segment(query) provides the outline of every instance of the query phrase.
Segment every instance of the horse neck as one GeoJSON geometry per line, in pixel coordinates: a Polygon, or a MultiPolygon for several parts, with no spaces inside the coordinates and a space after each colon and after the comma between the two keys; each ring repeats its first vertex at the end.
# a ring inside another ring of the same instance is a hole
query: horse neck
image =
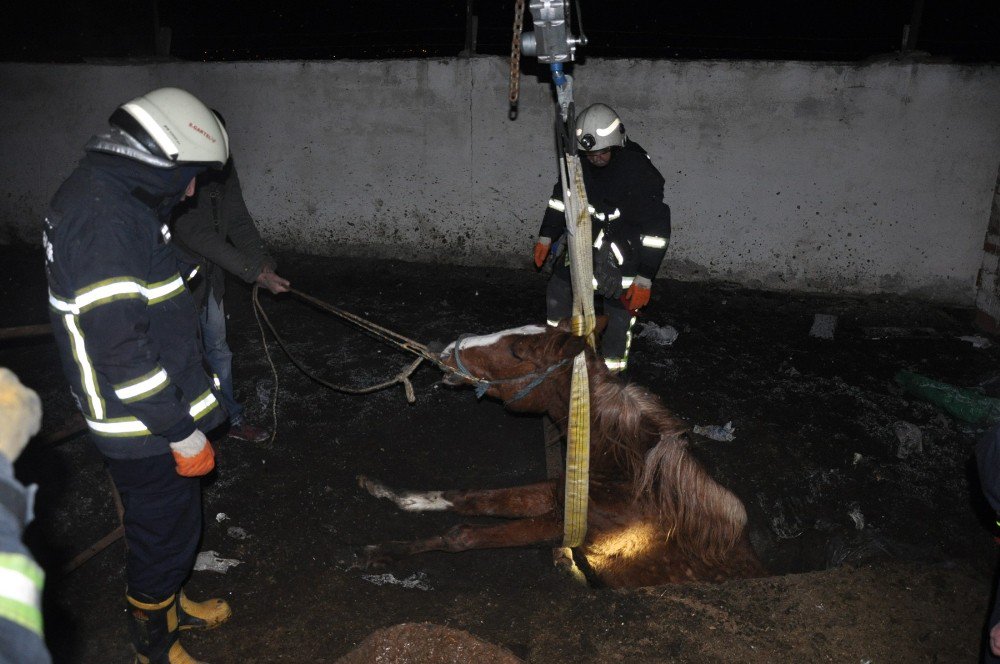
{"type": "MultiPolygon", "coordinates": [[[[632,481],[637,479],[642,471],[645,453],[659,442],[661,423],[649,418],[650,406],[657,404],[655,397],[634,387],[629,387],[608,373],[600,359],[587,363],[590,389],[591,451],[591,473],[632,481]]],[[[546,396],[547,412],[552,419],[559,424],[562,433],[566,434],[570,402],[571,372],[567,372],[548,384],[549,392],[546,396]]]]}

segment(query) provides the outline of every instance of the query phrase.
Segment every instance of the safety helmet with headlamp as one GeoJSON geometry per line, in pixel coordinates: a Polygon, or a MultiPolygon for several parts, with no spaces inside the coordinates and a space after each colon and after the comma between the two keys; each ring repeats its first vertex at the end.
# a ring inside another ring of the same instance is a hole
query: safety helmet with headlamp
{"type": "Polygon", "coordinates": [[[585,152],[599,152],[614,147],[624,147],[626,139],[625,129],[618,114],[610,107],[602,103],[595,103],[583,110],[576,118],[576,138],[579,149],[585,152]]]}

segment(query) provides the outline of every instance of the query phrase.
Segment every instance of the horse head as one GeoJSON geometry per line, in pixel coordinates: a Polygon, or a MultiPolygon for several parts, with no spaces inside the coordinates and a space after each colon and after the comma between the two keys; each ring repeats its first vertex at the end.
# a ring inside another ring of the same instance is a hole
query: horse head
{"type": "MultiPolygon", "coordinates": [[[[585,339],[571,334],[567,321],[562,321],[558,327],[530,325],[481,336],[464,335],[446,347],[439,357],[447,372],[444,382],[450,385],[472,385],[480,396],[487,395],[502,400],[509,409],[524,412],[545,412],[553,404],[552,391],[568,384],[573,358],[582,351],[587,350],[589,360],[595,358],[585,339]]],[[[596,332],[600,333],[606,325],[606,318],[599,317],[596,332]]],[[[589,361],[590,366],[603,365],[589,361]]]]}

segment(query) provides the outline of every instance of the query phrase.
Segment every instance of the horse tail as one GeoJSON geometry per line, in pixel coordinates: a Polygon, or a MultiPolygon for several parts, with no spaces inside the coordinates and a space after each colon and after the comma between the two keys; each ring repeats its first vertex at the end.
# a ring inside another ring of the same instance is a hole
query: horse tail
{"type": "Polygon", "coordinates": [[[689,451],[682,430],[663,432],[657,445],[647,452],[643,468],[636,484],[635,498],[651,503],[667,526],[671,543],[679,548],[686,554],[713,564],[720,564],[728,557],[739,540],[747,522],[746,508],[738,497],[715,481],[689,451]]]}

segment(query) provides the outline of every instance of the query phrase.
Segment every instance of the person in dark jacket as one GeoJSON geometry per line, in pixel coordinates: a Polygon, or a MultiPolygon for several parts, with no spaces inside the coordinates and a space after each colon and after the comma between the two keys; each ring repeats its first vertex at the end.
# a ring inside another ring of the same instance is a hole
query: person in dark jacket
{"type": "MultiPolygon", "coordinates": [[[[670,209],[663,201],[664,179],[641,146],[627,138],[624,126],[616,112],[605,104],[592,104],[578,115],[576,136],[577,148],[584,156],[581,167],[593,224],[594,240],[594,287],[601,299],[608,324],[601,342],[602,355],[609,369],[618,372],[627,369],[632,327],[636,321],[636,313],[650,301],[652,284],[665,254],[670,238],[670,209]]],[[[540,268],[566,229],[565,210],[561,183],[556,183],[548,205],[534,250],[535,265],[540,268]]],[[[547,317],[552,326],[571,315],[573,294],[567,251],[566,258],[555,257],[555,266],[547,287],[547,317]]]]}
{"type": "Polygon", "coordinates": [[[39,431],[41,420],[41,404],[37,394],[21,384],[16,375],[7,369],[0,367],[0,661],[22,664],[49,664],[52,660],[44,644],[41,599],[44,574],[21,540],[21,533],[31,520],[33,512],[34,487],[24,488],[13,475],[13,464],[31,437],[39,431]]]}
{"type": "MultiPolygon", "coordinates": [[[[988,502],[997,514],[998,522],[1000,524],[1000,422],[994,426],[981,438],[976,447],[976,457],[981,487],[988,502]]],[[[1000,664],[1000,587],[998,587],[992,611],[987,624],[987,641],[983,658],[984,664],[1000,664]]]]}
{"type": "Polygon", "coordinates": [[[213,112],[193,95],[176,88],[158,88],[121,106],[110,116],[111,131],[93,137],[84,148],[85,156],[56,193],[45,218],[43,237],[53,333],[72,393],[123,501],[126,545],[126,595],[131,638],[140,663],[190,662],[178,639],[180,629],[215,627],[230,616],[230,606],[222,600],[192,602],[181,589],[195,562],[202,525],[200,478],[215,467],[214,451],[205,434],[224,423],[225,417],[203,367],[196,308],[179,270],[180,265],[167,224],[172,208],[195,191],[195,177],[208,167],[221,168],[229,158],[228,136],[213,112]]]}
{"type": "Polygon", "coordinates": [[[231,157],[223,170],[206,172],[199,177],[199,194],[191,204],[180,208],[173,224],[174,240],[200,265],[203,276],[195,288],[194,297],[198,304],[201,329],[206,358],[220,383],[220,394],[231,423],[228,435],[237,439],[257,442],[267,439],[269,432],[246,421],[242,405],[235,398],[232,373],[232,352],[226,340],[226,321],[224,303],[226,271],[248,283],[255,283],[276,294],[288,291],[291,283],[275,273],[276,261],[270,256],[244,200],[234,161],[231,157]]]}

